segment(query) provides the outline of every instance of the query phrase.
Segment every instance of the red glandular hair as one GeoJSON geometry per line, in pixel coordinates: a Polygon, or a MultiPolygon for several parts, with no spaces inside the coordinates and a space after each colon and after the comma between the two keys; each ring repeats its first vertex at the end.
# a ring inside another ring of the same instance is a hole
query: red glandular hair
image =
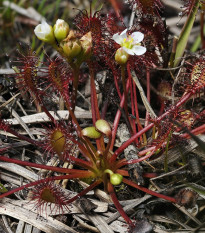
{"type": "Polygon", "coordinates": [[[65,194],[60,185],[56,185],[52,179],[52,177],[50,181],[41,181],[34,187],[32,189],[29,194],[29,197],[30,201],[35,203],[34,208],[34,209],[38,209],[37,210],[40,215],[45,214],[47,215],[49,210],[50,213],[57,214],[62,214],[63,212],[63,207],[66,208],[66,203],[69,199],[69,195],[65,194]]]}
{"type": "Polygon", "coordinates": [[[171,122],[167,119],[166,120],[157,125],[157,127],[158,133],[157,138],[152,141],[151,146],[155,145],[155,147],[156,145],[158,149],[159,148],[165,143],[168,141],[169,136],[173,129],[173,123],[171,122]]]}
{"type": "Polygon", "coordinates": [[[89,14],[88,12],[84,10],[79,12],[75,19],[75,24],[78,29],[81,36],[85,35],[86,33],[91,32],[92,40],[92,53],[93,59],[91,60],[95,61],[95,64],[100,66],[100,64],[107,65],[111,60],[111,56],[113,59],[113,55],[115,50],[115,44],[111,37],[117,30],[116,21],[114,21],[114,18],[109,15],[107,16],[101,16],[103,15],[99,13],[101,12],[95,12],[92,16],[92,13],[89,14]]]}
{"type": "Polygon", "coordinates": [[[205,87],[205,58],[202,54],[200,57],[201,58],[195,58],[190,62],[186,62],[186,67],[183,71],[180,79],[180,83],[181,85],[184,89],[184,91],[191,91],[198,92],[205,87]]]}
{"type": "Polygon", "coordinates": [[[29,48],[28,48],[26,52],[26,54],[20,53],[19,52],[19,56],[16,61],[13,62],[16,64],[17,64],[18,71],[19,72],[14,75],[15,76],[17,85],[20,90],[24,92],[28,91],[34,95],[35,96],[40,95],[40,91],[38,89],[39,83],[39,79],[38,74],[37,74],[39,70],[38,65],[39,67],[39,59],[33,51],[29,48]]]}
{"type": "Polygon", "coordinates": [[[159,0],[128,0],[128,2],[132,7],[135,4],[137,4],[137,8],[141,13],[145,14],[149,14],[154,15],[159,14],[159,12],[162,8],[163,6],[161,1],[159,0]]]}
{"type": "Polygon", "coordinates": [[[45,73],[44,82],[43,84],[45,92],[48,95],[51,90],[55,91],[57,94],[63,97],[67,100],[69,100],[71,96],[71,92],[69,89],[69,88],[72,84],[73,79],[71,70],[69,68],[67,64],[62,58],[58,57],[54,59],[50,59],[49,56],[46,63],[44,64],[47,66],[42,69],[43,74],[44,73],[45,73]]]}
{"type": "Polygon", "coordinates": [[[142,19],[134,23],[132,27],[129,31],[129,35],[136,31],[140,31],[144,34],[144,38],[142,42],[143,46],[146,47],[147,50],[145,54],[141,56],[130,56],[130,63],[132,67],[133,67],[141,73],[142,67],[146,68],[160,66],[166,66],[167,62],[167,58],[168,52],[167,54],[168,42],[167,31],[166,26],[161,17],[157,16],[153,17],[152,15],[145,15],[147,16],[142,16],[142,19]]]}
{"type": "Polygon", "coordinates": [[[62,122],[56,122],[54,126],[46,129],[45,140],[42,144],[42,146],[46,152],[50,153],[52,155],[57,154],[60,160],[63,161],[68,160],[72,162],[72,157],[76,157],[75,151],[76,153],[77,149],[77,139],[73,132],[69,126],[62,122]]]}
{"type": "MultiPolygon", "coordinates": [[[[197,0],[183,0],[184,4],[182,7],[182,9],[181,16],[188,15],[193,11],[193,8],[197,0]]],[[[200,0],[200,4],[202,8],[203,6],[204,8],[205,4],[204,0],[200,0]]]]}

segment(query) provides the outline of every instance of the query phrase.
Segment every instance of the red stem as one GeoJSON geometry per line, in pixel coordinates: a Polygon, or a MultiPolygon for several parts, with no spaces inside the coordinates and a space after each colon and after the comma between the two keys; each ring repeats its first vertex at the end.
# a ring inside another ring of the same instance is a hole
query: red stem
{"type": "Polygon", "coordinates": [[[176,203],[176,199],[172,197],[167,196],[153,191],[141,186],[140,186],[133,182],[125,178],[123,178],[123,182],[129,185],[142,191],[153,196],[157,196],[156,197],[164,199],[171,202],[176,203]]]}
{"type": "Polygon", "coordinates": [[[90,186],[86,188],[75,196],[67,201],[66,204],[70,204],[71,203],[80,197],[84,195],[89,192],[89,191],[93,189],[103,181],[98,180],[96,181],[90,185],[90,186]]]}
{"type": "Polygon", "coordinates": [[[120,214],[125,220],[129,225],[134,226],[134,224],[125,212],[119,202],[117,198],[112,184],[109,181],[108,186],[108,191],[110,195],[115,206],[120,214]]]}
{"type": "MultiPolygon", "coordinates": [[[[130,84],[130,91],[131,107],[132,114],[134,117],[135,111],[134,100],[133,87],[132,78],[130,74],[130,72],[128,72],[128,77],[130,84]]],[[[132,129],[133,134],[136,134],[137,133],[136,128],[135,119],[134,119],[130,117],[130,121],[132,129]]],[[[138,139],[137,138],[136,143],[138,143],[138,139]]]]}
{"type": "MultiPolygon", "coordinates": [[[[141,175],[145,178],[154,178],[158,176],[160,174],[154,173],[144,173],[141,175]]],[[[129,176],[129,174],[127,170],[117,169],[116,172],[117,173],[121,174],[123,176],[129,176]]]]}
{"type": "MultiPolygon", "coordinates": [[[[147,99],[150,104],[150,70],[148,69],[146,69],[146,73],[147,83],[147,99]]],[[[149,120],[149,113],[147,110],[146,113],[145,128],[148,124],[149,120]]]]}
{"type": "Polygon", "coordinates": [[[117,77],[118,76],[114,75],[114,81],[117,92],[120,99],[121,101],[122,97],[119,87],[117,77]]]}
{"type": "MultiPolygon", "coordinates": [[[[91,91],[91,100],[92,116],[93,123],[95,126],[95,122],[101,118],[99,110],[97,96],[95,83],[94,76],[94,71],[91,63],[89,66],[90,72],[91,91]]],[[[101,138],[96,140],[97,148],[102,151],[105,149],[104,140],[102,136],[101,138]]]]}
{"type": "Polygon", "coordinates": [[[63,173],[68,173],[66,174],[73,173],[83,173],[81,174],[85,173],[86,175],[87,171],[76,169],[61,168],[52,166],[48,166],[46,165],[33,163],[25,161],[18,160],[10,158],[4,157],[5,156],[0,156],[0,161],[3,161],[11,163],[18,164],[24,166],[26,166],[38,168],[52,171],[63,173]]]}
{"type": "MultiPolygon", "coordinates": [[[[112,134],[112,139],[110,147],[111,152],[113,149],[116,135],[118,126],[120,119],[121,115],[121,111],[119,108],[118,110],[115,117],[113,125],[112,134]]],[[[123,108],[125,99],[124,93],[123,95],[120,103],[120,107],[123,108]]],[[[129,78],[127,81],[126,89],[128,90],[129,86],[129,78]]]]}
{"type": "MultiPolygon", "coordinates": [[[[190,132],[195,135],[195,136],[200,134],[205,133],[205,124],[204,124],[200,126],[191,131],[190,132]]],[[[184,133],[186,134],[181,135],[181,137],[186,138],[190,138],[191,137],[188,133],[184,133]]]]}
{"type": "Polygon", "coordinates": [[[5,129],[3,130],[12,134],[18,138],[22,140],[26,141],[32,144],[32,145],[39,146],[42,144],[40,143],[39,142],[25,136],[20,134],[14,130],[12,129],[8,126],[2,129],[5,129]]]}
{"type": "MultiPolygon", "coordinates": [[[[110,163],[113,163],[117,158],[120,153],[122,153],[125,148],[126,148],[139,137],[146,132],[151,129],[154,125],[154,123],[152,123],[150,124],[134,135],[122,145],[118,148],[112,156],[110,160],[110,163]]],[[[194,93],[195,95],[195,90],[193,90],[189,92],[179,100],[177,104],[162,115],[156,119],[156,121],[160,121],[166,117],[169,114],[174,111],[187,101],[194,93]]]]}
{"type": "Polygon", "coordinates": [[[117,17],[119,18],[117,19],[121,19],[120,14],[120,10],[118,4],[119,3],[115,0],[109,0],[112,5],[113,8],[117,17]]]}
{"type": "Polygon", "coordinates": [[[149,153],[143,157],[142,157],[138,159],[130,160],[128,161],[124,159],[119,161],[116,166],[116,168],[120,168],[124,166],[129,164],[133,164],[138,163],[147,159],[151,157],[155,152],[155,150],[153,150],[153,151],[149,153]]]}

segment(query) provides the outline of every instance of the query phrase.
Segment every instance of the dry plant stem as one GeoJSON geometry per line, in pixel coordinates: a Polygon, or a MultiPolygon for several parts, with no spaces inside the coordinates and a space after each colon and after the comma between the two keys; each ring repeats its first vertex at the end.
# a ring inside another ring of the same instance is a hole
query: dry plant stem
{"type": "MultiPolygon", "coordinates": [[[[114,162],[117,158],[119,154],[121,154],[124,150],[126,148],[139,137],[149,130],[154,126],[154,123],[152,123],[150,124],[134,135],[122,145],[118,148],[112,156],[110,160],[110,163],[114,162]]],[[[162,120],[169,114],[173,111],[175,111],[183,104],[193,95],[195,94],[196,90],[193,90],[189,92],[178,101],[178,103],[176,103],[176,105],[171,108],[166,112],[155,120],[158,121],[158,122],[162,120]]]]}
{"type": "Polygon", "coordinates": [[[37,185],[43,181],[44,182],[48,182],[52,180],[52,181],[55,180],[71,179],[84,178],[88,178],[92,175],[91,171],[89,175],[89,172],[87,175],[83,174],[78,174],[66,175],[51,177],[32,182],[28,184],[24,185],[9,191],[5,193],[0,195],[0,199],[4,197],[8,196],[16,192],[23,190],[23,189],[31,187],[37,185]]]}
{"type": "Polygon", "coordinates": [[[171,202],[176,203],[176,199],[172,197],[167,196],[153,191],[141,186],[140,186],[133,182],[125,178],[123,178],[123,182],[129,185],[142,191],[153,196],[157,196],[156,197],[164,199],[171,202]]]}
{"type": "Polygon", "coordinates": [[[134,224],[131,220],[127,215],[120,204],[115,193],[113,185],[109,182],[108,185],[108,191],[111,197],[114,204],[118,211],[125,220],[129,225],[134,226],[134,224]]]}

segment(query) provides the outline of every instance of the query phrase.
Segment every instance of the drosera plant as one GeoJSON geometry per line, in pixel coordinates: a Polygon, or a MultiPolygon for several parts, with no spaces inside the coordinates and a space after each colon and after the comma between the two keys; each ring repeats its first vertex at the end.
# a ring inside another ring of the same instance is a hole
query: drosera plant
{"type": "MultiPolygon", "coordinates": [[[[0,121],[0,128],[14,135],[19,139],[26,141],[37,147],[43,149],[46,154],[57,155],[61,162],[69,162],[75,165],[72,169],[45,165],[23,161],[3,156],[4,151],[0,151],[0,160],[21,165],[43,169],[64,174],[41,179],[21,186],[0,195],[0,199],[27,188],[31,189],[31,199],[36,202],[36,206],[42,212],[50,202],[55,204],[54,211],[65,206],[69,209],[69,204],[99,185],[103,184],[105,191],[109,193],[117,209],[132,229],[136,224],[125,212],[119,202],[115,190],[115,185],[120,185],[122,182],[137,189],[154,196],[175,203],[175,198],[151,190],[132,180],[128,171],[129,165],[139,163],[166,149],[171,145],[175,129],[172,121],[182,121],[182,106],[193,96],[204,87],[204,67],[196,63],[189,75],[190,81],[189,87],[184,92],[180,99],[160,115],[154,118],[151,114],[150,106],[146,106],[146,123],[143,127],[140,122],[135,81],[140,74],[147,78],[147,95],[140,93],[146,99],[145,103],[150,104],[150,69],[156,68],[161,62],[155,50],[149,49],[148,42],[155,43],[156,48],[162,48],[163,39],[157,41],[152,39],[158,36],[159,30],[155,30],[148,24],[143,27],[142,22],[130,29],[125,29],[124,25],[119,26],[119,33],[112,29],[112,19],[110,18],[102,22],[99,20],[100,14],[80,12],[76,23],[86,23],[82,26],[78,25],[75,32],[63,19],[58,19],[53,27],[45,22],[36,27],[34,31],[37,37],[54,48],[62,56],[55,59],[50,59],[41,66],[36,55],[32,53],[27,56],[22,55],[23,59],[20,59],[21,65],[15,77],[21,80],[21,84],[29,91],[50,119],[52,126],[46,133],[46,139],[40,140],[35,140],[27,137],[14,130],[11,125],[2,119],[0,121]],[[120,101],[120,107],[114,118],[112,128],[105,118],[106,112],[101,113],[99,107],[96,88],[95,78],[98,69],[107,70],[113,74],[114,81],[120,101]],[[79,85],[80,71],[83,64],[88,66],[90,78],[92,125],[85,128],[81,127],[75,115],[75,109],[77,102],[77,93],[79,85]],[[51,96],[51,89],[61,96],[69,113],[68,121],[56,121],[45,104],[45,97],[51,96]],[[88,187],[75,196],[71,198],[53,182],[65,179],[87,179],[91,181],[88,187]],[[130,138],[116,150],[114,146],[118,126],[123,111],[129,130],[130,138]],[[131,144],[139,148],[146,147],[138,153],[139,158],[128,160],[124,157],[120,157],[131,144]],[[146,133],[153,128],[153,141],[148,144],[146,133]],[[79,151],[79,156],[72,152],[73,148],[79,151]],[[109,27],[106,32],[105,25],[109,21],[109,27]],[[150,38],[150,32],[157,34],[150,38]],[[43,77],[39,76],[40,71],[45,74],[43,77]],[[80,17],[86,21],[79,22],[80,17]],[[136,119],[130,118],[131,113],[136,119]],[[200,79],[200,85],[195,84],[200,79]],[[139,31],[135,30],[138,25],[139,31]]],[[[203,133],[205,129],[200,127],[194,129],[194,136],[203,133]]],[[[151,15],[150,22],[155,14],[158,19],[160,13],[156,10],[147,13],[151,15]]],[[[132,1],[135,5],[139,2],[142,12],[149,1],[144,6],[142,1],[132,1]]],[[[151,1],[150,7],[161,6],[159,1],[151,1]]],[[[155,27],[161,27],[161,18],[155,27]]],[[[168,36],[161,33],[161,37],[168,36]]],[[[150,175],[144,173],[145,178],[150,175]]]]}

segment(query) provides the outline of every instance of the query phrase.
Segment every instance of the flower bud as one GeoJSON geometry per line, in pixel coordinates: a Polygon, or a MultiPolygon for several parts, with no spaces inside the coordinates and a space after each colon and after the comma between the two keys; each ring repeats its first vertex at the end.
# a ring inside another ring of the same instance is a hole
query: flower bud
{"type": "Polygon", "coordinates": [[[95,127],[88,127],[84,128],[81,132],[82,136],[86,136],[93,139],[97,139],[101,137],[101,133],[96,130],[95,127]]]}
{"type": "Polygon", "coordinates": [[[95,124],[96,129],[101,132],[107,136],[110,136],[111,134],[111,128],[107,121],[106,121],[102,119],[98,120],[97,120],[95,124]]]}
{"type": "Polygon", "coordinates": [[[114,174],[110,175],[110,180],[111,184],[116,185],[117,185],[121,184],[123,177],[123,176],[117,173],[112,173],[114,174]]]}
{"type": "Polygon", "coordinates": [[[56,22],[56,23],[53,28],[55,37],[57,40],[59,42],[65,39],[67,36],[69,32],[69,26],[64,20],[60,19],[59,18],[56,22]]]}
{"type": "Polygon", "coordinates": [[[68,58],[71,59],[75,58],[76,56],[80,54],[82,48],[80,42],[75,36],[74,32],[71,30],[68,35],[66,39],[63,40],[60,44],[61,48],[62,46],[63,51],[68,58]]]}
{"type": "Polygon", "coordinates": [[[126,64],[129,57],[129,55],[123,48],[119,48],[116,52],[115,55],[115,59],[118,64],[122,65],[126,64]]]}
{"type": "Polygon", "coordinates": [[[92,44],[92,39],[91,32],[89,32],[85,34],[80,40],[81,45],[84,53],[85,58],[89,58],[91,54],[92,44]]]}
{"type": "Polygon", "coordinates": [[[35,35],[39,38],[38,39],[51,44],[55,43],[55,39],[53,30],[52,26],[51,26],[44,21],[43,20],[42,24],[37,25],[34,30],[35,35]]]}

